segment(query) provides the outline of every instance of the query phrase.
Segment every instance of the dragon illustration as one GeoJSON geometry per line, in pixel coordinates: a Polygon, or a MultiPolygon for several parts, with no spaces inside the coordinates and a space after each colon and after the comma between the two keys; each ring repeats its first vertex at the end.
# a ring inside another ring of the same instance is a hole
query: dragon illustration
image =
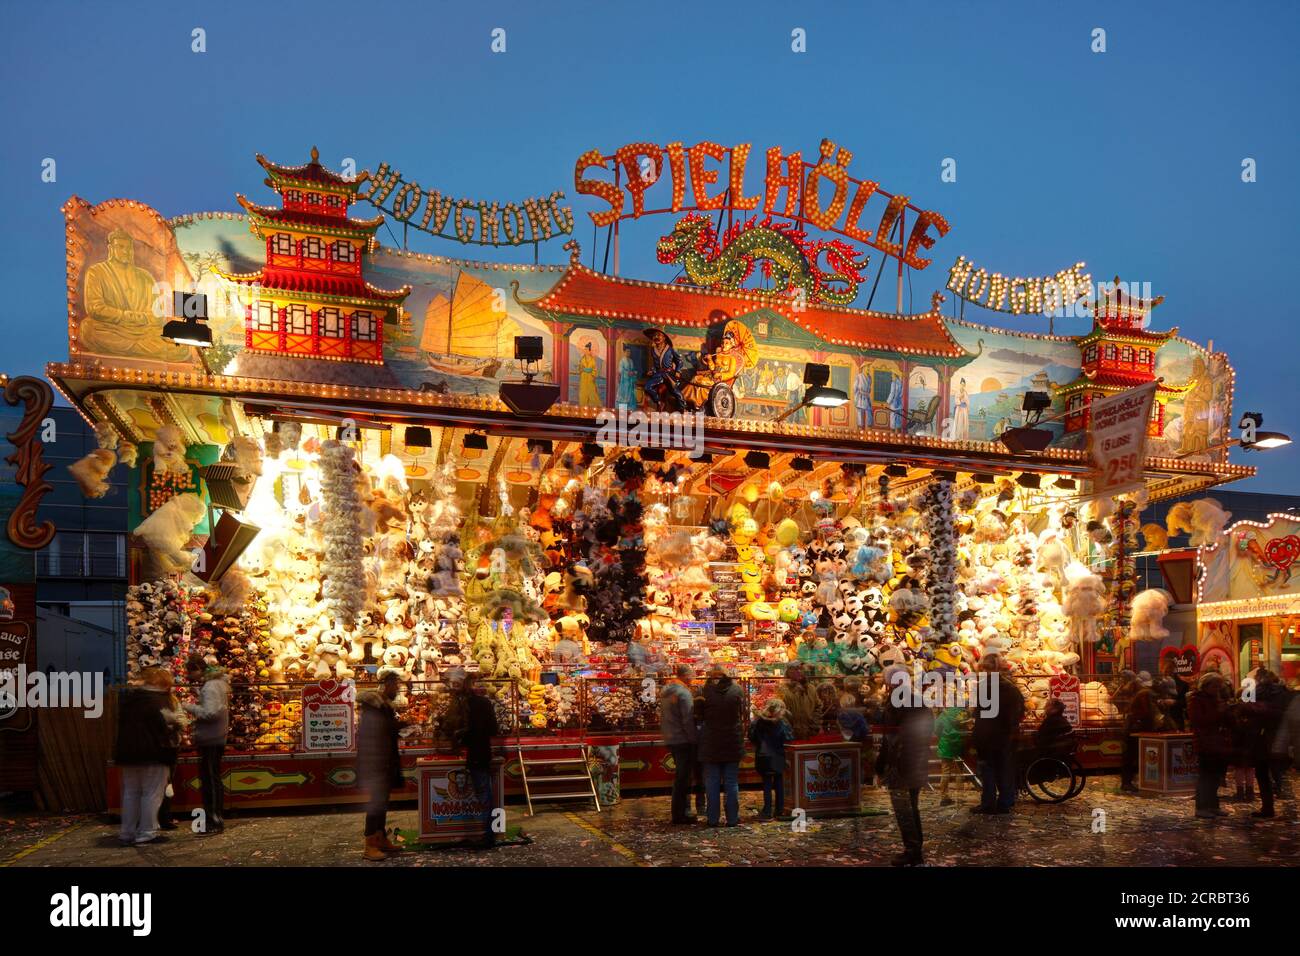
{"type": "Polygon", "coordinates": [[[810,240],[804,231],[791,224],[753,217],[728,229],[720,240],[708,217],[691,213],[678,221],[672,232],[657,243],[657,259],[664,264],[680,263],[687,274],[677,281],[720,289],[740,289],[761,261],[761,270],[778,294],[803,294],[808,301],[821,301],[844,306],[854,301],[870,258],[859,259],[860,251],[839,240],[810,240]],[[819,262],[824,256],[825,268],[819,262]]]}

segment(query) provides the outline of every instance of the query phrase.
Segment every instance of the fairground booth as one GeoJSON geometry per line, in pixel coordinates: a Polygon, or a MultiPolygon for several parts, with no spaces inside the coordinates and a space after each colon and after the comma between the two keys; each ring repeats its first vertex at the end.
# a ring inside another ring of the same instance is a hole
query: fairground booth
{"type": "MultiPolygon", "coordinates": [[[[110,469],[129,469],[133,538],[128,669],[172,667],[197,651],[230,670],[235,694],[225,781],[235,807],[359,801],[353,749],[354,694],[386,667],[399,672],[411,797],[419,758],[447,757],[455,723],[452,683],[473,672],[497,705],[505,793],[529,800],[593,798],[670,783],[672,759],[658,738],[657,694],[678,663],[729,669],[755,709],[784,694],[800,740],[840,741],[840,711],[871,708],[891,664],[956,677],[996,652],[1025,688],[1032,723],[1053,695],[1066,698],[1087,767],[1117,762],[1121,747],[1109,690],[1135,642],[1159,633],[1159,617],[1135,591],[1133,561],[1143,506],[1253,474],[1227,461],[1234,375],[1226,356],[1177,336],[1177,305],[1113,282],[1094,285],[1081,263],[1043,278],[1009,278],[959,256],[924,310],[904,314],[902,289],[950,230],[943,217],[848,173],[851,154],[826,141],[810,160],[775,148],[746,169],[750,146],[638,144],[577,161],[577,216],[561,192],[512,204],[453,198],[405,179],[389,165],[348,176],[311,157],[257,157],[230,210],[165,218],[141,200],[67,201],[68,361],[48,365],[49,380],[94,426],[102,447],[75,467],[86,495],[99,494],[110,469]],[[1085,316],[1082,336],[1018,332],[962,319],[967,301],[992,313],[1085,316]],[[621,275],[632,220],[661,215],[654,274],[621,275]],[[478,247],[473,262],[380,245],[395,226],[478,247]],[[549,240],[565,244],[558,265],[503,261],[549,240]],[[573,236],[590,218],[596,239],[586,258],[573,236]],[[894,308],[871,309],[883,272],[894,308]]],[[[197,801],[196,767],[183,757],[176,781],[179,805],[197,801]]],[[[1295,639],[1266,623],[1260,651],[1295,639]]],[[[452,773],[439,793],[450,800],[465,783],[452,773]]],[[[1231,567],[1251,566],[1234,538],[1231,567]]]]}

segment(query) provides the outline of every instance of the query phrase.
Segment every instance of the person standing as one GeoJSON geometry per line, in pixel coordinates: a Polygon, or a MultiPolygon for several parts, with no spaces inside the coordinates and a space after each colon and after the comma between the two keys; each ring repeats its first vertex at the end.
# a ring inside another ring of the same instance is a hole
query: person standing
{"type": "Polygon", "coordinates": [[[1014,752],[1015,739],[1024,710],[1024,696],[1013,681],[1002,671],[997,654],[986,654],[979,661],[980,680],[992,683],[989,694],[996,694],[986,707],[979,708],[975,715],[972,736],[977,755],[977,767],[982,789],[981,802],[970,812],[988,814],[1008,814],[1015,803],[1017,786],[1014,752]]]}
{"type": "Polygon", "coordinates": [[[695,822],[695,817],[687,813],[696,756],[697,734],[694,711],[694,699],[689,686],[694,677],[692,666],[683,663],[677,666],[674,677],[665,684],[659,699],[661,735],[674,760],[674,776],[671,801],[671,824],[689,824],[695,822]]]}
{"type": "Polygon", "coordinates": [[[1251,814],[1254,818],[1268,819],[1274,817],[1274,802],[1275,792],[1273,748],[1286,708],[1286,690],[1272,670],[1260,669],[1255,675],[1256,687],[1255,700],[1238,705],[1244,713],[1247,729],[1247,758],[1251,761],[1261,797],[1261,809],[1251,814]]]}
{"type": "Polygon", "coordinates": [[[707,824],[713,828],[720,824],[720,798],[724,789],[727,827],[739,826],[738,771],[744,748],[744,729],[743,720],[744,692],[722,668],[715,664],[698,705],[702,723],[699,739],[699,758],[704,768],[707,824]]]}
{"type": "Polygon", "coordinates": [[[886,673],[886,682],[891,691],[884,709],[883,723],[886,730],[876,771],[882,775],[889,790],[891,804],[904,848],[891,862],[893,866],[914,866],[923,864],[923,834],[919,803],[919,792],[928,783],[930,743],[934,733],[935,722],[932,712],[914,699],[910,688],[911,676],[903,666],[896,666],[886,673]]]}
{"type": "Polygon", "coordinates": [[[785,745],[794,739],[793,730],[785,719],[786,707],[778,697],[767,702],[757,718],[751,723],[748,733],[749,740],[755,745],[755,768],[762,778],[763,805],[759,815],[760,819],[770,820],[784,815],[784,797],[785,745]]]}
{"type": "Polygon", "coordinates": [[[1144,672],[1136,677],[1125,715],[1124,742],[1121,770],[1121,791],[1133,793],[1139,792],[1134,780],[1138,769],[1139,735],[1155,731],[1156,713],[1156,701],[1151,689],[1151,677],[1144,672]]]}
{"type": "Polygon", "coordinates": [[[386,818],[391,789],[402,785],[398,740],[401,725],[392,703],[397,697],[400,687],[400,679],[397,671],[380,671],[380,689],[363,691],[357,698],[359,717],[357,741],[358,779],[367,796],[364,831],[364,858],[369,861],[381,861],[401,847],[387,839],[386,818]]]}
{"type": "Polygon", "coordinates": [[[466,673],[462,686],[464,713],[464,728],[461,734],[461,741],[466,753],[466,768],[470,775],[477,799],[482,806],[481,821],[483,826],[482,847],[490,850],[495,844],[495,836],[492,828],[496,808],[492,785],[492,739],[498,735],[496,712],[491,700],[477,692],[474,675],[466,673]]]}
{"type": "Polygon", "coordinates": [[[821,724],[822,708],[821,702],[816,692],[810,685],[802,668],[793,666],[786,669],[786,679],[779,692],[783,702],[786,706],[788,719],[796,738],[801,740],[811,738],[819,732],[821,724]]]}
{"type": "Polygon", "coordinates": [[[871,417],[870,382],[866,366],[862,366],[857,372],[854,380],[853,395],[856,422],[858,429],[866,429],[872,425],[871,417]]]}
{"type": "Polygon", "coordinates": [[[124,846],[149,844],[158,838],[158,814],[167,782],[169,765],[175,762],[174,731],[178,715],[169,707],[172,682],[171,674],[160,668],[147,668],[142,672],[140,684],[126,687],[119,698],[117,734],[113,759],[120,772],[122,789],[119,841],[124,846]]]}
{"type": "Polygon", "coordinates": [[[1233,750],[1232,732],[1228,706],[1225,694],[1226,682],[1217,672],[1210,671],[1201,675],[1195,691],[1189,693],[1187,700],[1188,725],[1193,735],[1198,758],[1198,773],[1195,798],[1195,815],[1199,818],[1215,818],[1227,815],[1227,811],[1220,809],[1217,791],[1220,782],[1227,769],[1233,750]]]}
{"type": "Polygon", "coordinates": [[[221,772],[221,765],[228,734],[230,685],[224,669],[214,664],[209,666],[199,654],[193,654],[186,661],[187,680],[192,684],[201,684],[198,694],[198,703],[185,703],[184,708],[194,719],[191,731],[192,741],[198,753],[204,820],[202,833],[218,833],[224,829],[224,784],[221,772]]]}

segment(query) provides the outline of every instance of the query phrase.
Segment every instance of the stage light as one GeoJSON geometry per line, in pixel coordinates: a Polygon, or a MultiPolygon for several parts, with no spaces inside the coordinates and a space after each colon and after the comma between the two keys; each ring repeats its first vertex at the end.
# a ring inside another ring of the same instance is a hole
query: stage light
{"type": "Polygon", "coordinates": [[[515,360],[530,362],[540,361],[544,356],[543,341],[541,336],[515,336],[514,341],[515,360]]]}
{"type": "Polygon", "coordinates": [[[1023,473],[1016,479],[1016,483],[1020,486],[1029,489],[1039,489],[1041,486],[1041,476],[1036,474],[1023,473]]]}
{"type": "Polygon", "coordinates": [[[907,466],[902,464],[892,464],[884,466],[884,474],[890,477],[897,478],[905,478],[909,475],[909,470],[907,466]]]}
{"type": "Polygon", "coordinates": [[[997,478],[991,473],[972,473],[972,480],[979,484],[993,484],[997,478]]]}
{"type": "Polygon", "coordinates": [[[646,462],[663,462],[667,459],[663,448],[641,448],[639,454],[641,461],[646,462]]]}
{"type": "Polygon", "coordinates": [[[932,473],[931,477],[937,480],[942,480],[952,482],[956,482],[956,472],[951,470],[937,470],[932,473]]]}
{"type": "Polygon", "coordinates": [[[429,428],[421,426],[408,426],[404,432],[404,441],[405,447],[408,452],[416,453],[427,450],[432,447],[432,436],[429,428]]]}
{"type": "Polygon", "coordinates": [[[770,457],[767,453],[756,451],[750,451],[744,457],[744,461],[746,465],[754,469],[759,470],[767,469],[770,465],[770,457]]]}
{"type": "Polygon", "coordinates": [[[177,291],[174,295],[174,314],[180,317],[166,322],[161,334],[164,339],[175,344],[209,349],[213,343],[211,331],[205,323],[207,316],[206,296],[202,294],[189,294],[177,291]]]}
{"type": "Polygon", "coordinates": [[[846,392],[842,390],[824,386],[812,386],[805,393],[805,404],[821,407],[832,408],[839,408],[848,402],[849,398],[846,392]]]}
{"type": "Polygon", "coordinates": [[[1077,489],[1077,483],[1074,479],[1066,477],[1059,477],[1054,480],[1054,487],[1063,490],[1072,491],[1077,489]]]}
{"type": "Polygon", "coordinates": [[[604,456],[604,447],[597,443],[590,442],[581,444],[581,452],[585,458],[592,459],[604,456]]]}
{"type": "Polygon", "coordinates": [[[812,459],[807,457],[796,457],[791,460],[790,465],[794,471],[803,472],[810,472],[814,470],[814,463],[812,459]]]}
{"type": "Polygon", "coordinates": [[[465,435],[463,441],[463,448],[474,450],[487,450],[488,446],[488,440],[486,435],[478,432],[470,432],[465,435]]]}
{"type": "Polygon", "coordinates": [[[551,440],[547,439],[533,439],[527,439],[527,449],[529,453],[536,454],[551,454],[553,451],[553,445],[551,440]]]}
{"type": "Polygon", "coordinates": [[[1000,441],[1014,454],[1025,454],[1043,451],[1051,441],[1053,433],[1049,430],[1031,427],[1021,427],[1005,430],[1000,437],[1000,441]]]}

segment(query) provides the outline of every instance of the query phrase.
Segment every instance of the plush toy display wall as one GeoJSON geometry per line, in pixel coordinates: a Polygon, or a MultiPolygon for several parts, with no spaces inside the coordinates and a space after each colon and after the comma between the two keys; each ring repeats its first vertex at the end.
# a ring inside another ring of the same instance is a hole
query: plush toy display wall
{"type": "MultiPolygon", "coordinates": [[[[732,664],[738,676],[780,675],[793,663],[813,677],[870,675],[898,663],[949,673],[969,673],[984,654],[997,653],[1025,682],[1031,712],[1045,707],[1050,674],[1078,670],[1081,650],[1101,639],[1107,606],[1132,581],[1114,569],[1116,547],[1135,547],[1141,501],[1130,498],[1078,506],[1076,498],[1017,487],[1008,479],[985,485],[941,475],[913,479],[896,489],[851,470],[798,497],[770,478],[749,482],[728,496],[689,495],[684,473],[625,452],[594,460],[566,455],[544,476],[526,508],[502,481],[495,489],[458,483],[452,464],[439,465],[414,481],[395,456],[358,457],[354,443],[308,436],[298,424],[284,421],[258,441],[240,435],[222,456],[243,469],[253,487],[240,519],[262,529],[234,566],[205,587],[186,571],[206,504],[197,494],[178,494],[149,515],[134,533],[164,571],[160,579],[133,587],[129,600],[131,668],[178,661],[193,649],[226,667],[248,691],[239,743],[288,748],[297,740],[282,685],[306,680],[368,678],[388,668],[405,682],[398,703],[420,718],[447,714],[446,680],[476,670],[497,701],[502,726],[571,727],[580,717],[614,730],[653,713],[654,702],[626,683],[575,685],[573,674],[595,679],[668,674],[676,662],[732,664]],[[558,683],[541,683],[544,671],[559,672],[558,683]]],[[[1146,591],[1133,602],[1132,640],[1160,637],[1163,595],[1146,591]]],[[[161,429],[153,454],[156,469],[185,462],[184,442],[161,429]]],[[[1205,534],[1218,525],[1222,510],[1208,505],[1170,518],[1205,534]]],[[[76,466],[92,495],[105,468],[89,460],[76,466]]],[[[1099,714],[1108,704],[1090,684],[1085,697],[1099,714]]]]}

